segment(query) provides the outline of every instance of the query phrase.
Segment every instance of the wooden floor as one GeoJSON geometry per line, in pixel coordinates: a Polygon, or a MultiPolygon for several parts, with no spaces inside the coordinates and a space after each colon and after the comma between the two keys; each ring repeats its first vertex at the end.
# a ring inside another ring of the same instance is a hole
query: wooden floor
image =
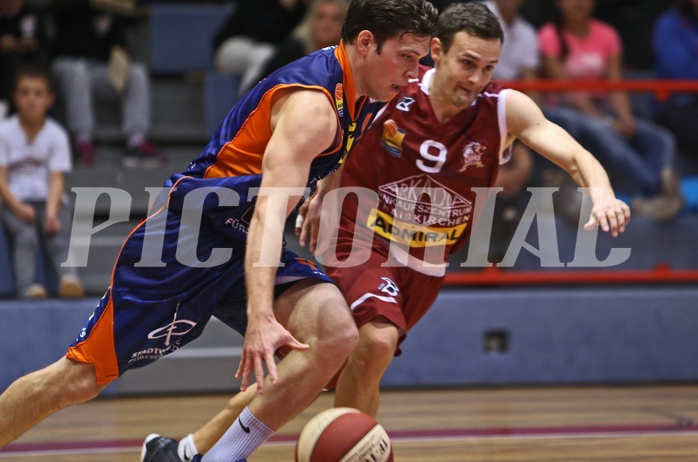
{"type": "MultiPolygon", "coordinates": [[[[400,462],[491,461],[658,461],[698,461],[698,385],[672,386],[464,389],[452,390],[390,391],[384,393],[378,421],[388,430],[395,449],[395,460],[400,462]]],[[[63,410],[40,424],[17,441],[0,451],[0,462],[18,461],[86,462],[91,461],[118,462],[138,462],[142,438],[152,431],[178,438],[191,431],[220,409],[227,401],[227,396],[183,396],[154,398],[102,399],[63,410]]],[[[303,425],[312,415],[332,405],[332,394],[322,396],[303,414],[288,424],[250,458],[250,462],[292,461],[295,440],[303,425]]]]}

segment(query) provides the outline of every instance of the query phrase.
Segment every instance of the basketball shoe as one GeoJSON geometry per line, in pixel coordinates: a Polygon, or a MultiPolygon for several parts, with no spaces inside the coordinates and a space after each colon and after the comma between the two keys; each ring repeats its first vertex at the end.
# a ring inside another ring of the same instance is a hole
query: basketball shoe
{"type": "Polygon", "coordinates": [[[178,452],[179,443],[177,440],[156,434],[151,434],[145,439],[141,453],[141,462],[201,462],[203,456],[199,454],[188,455],[185,448],[185,453],[181,458],[178,452]]]}

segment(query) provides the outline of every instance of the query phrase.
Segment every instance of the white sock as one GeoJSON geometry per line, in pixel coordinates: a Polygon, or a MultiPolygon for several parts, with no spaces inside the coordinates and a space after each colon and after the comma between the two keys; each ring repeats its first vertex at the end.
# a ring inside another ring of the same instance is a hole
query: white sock
{"type": "Polygon", "coordinates": [[[268,427],[254,416],[247,407],[246,407],[236,421],[226,432],[223,436],[203,457],[203,462],[218,461],[235,461],[248,458],[256,449],[275,432],[268,427]]]}
{"type": "Polygon", "coordinates": [[[198,451],[194,443],[193,434],[189,434],[179,442],[178,451],[178,455],[182,461],[190,462],[197,453],[198,455],[198,451]]]}

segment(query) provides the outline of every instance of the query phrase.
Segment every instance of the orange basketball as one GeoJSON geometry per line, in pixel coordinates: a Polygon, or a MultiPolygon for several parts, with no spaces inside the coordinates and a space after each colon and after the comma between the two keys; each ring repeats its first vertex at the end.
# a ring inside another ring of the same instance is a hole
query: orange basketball
{"type": "Polygon", "coordinates": [[[388,436],[383,427],[371,417],[355,409],[349,408],[333,408],[324,411],[313,417],[303,428],[296,446],[296,462],[341,462],[358,461],[393,462],[393,450],[388,436]]]}

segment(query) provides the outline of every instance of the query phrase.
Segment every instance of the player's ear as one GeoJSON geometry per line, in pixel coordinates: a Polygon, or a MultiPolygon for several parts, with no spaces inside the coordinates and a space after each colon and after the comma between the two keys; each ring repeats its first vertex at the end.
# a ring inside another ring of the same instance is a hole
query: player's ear
{"type": "Polygon", "coordinates": [[[440,39],[436,37],[433,37],[430,46],[430,54],[435,64],[440,61],[443,50],[443,45],[440,39]]]}
{"type": "Polygon", "coordinates": [[[364,56],[368,54],[373,45],[375,48],[375,42],[373,34],[367,30],[362,30],[357,36],[355,43],[356,43],[356,47],[360,55],[364,56]]]}

